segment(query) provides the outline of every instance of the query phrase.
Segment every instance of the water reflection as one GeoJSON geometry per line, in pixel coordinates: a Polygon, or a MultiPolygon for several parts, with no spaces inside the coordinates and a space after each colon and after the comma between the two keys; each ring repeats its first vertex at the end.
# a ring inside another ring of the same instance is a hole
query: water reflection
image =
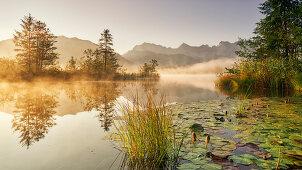
{"type": "Polygon", "coordinates": [[[121,96],[130,101],[135,95],[150,92],[155,95],[162,94],[166,94],[169,102],[187,102],[198,101],[201,99],[213,99],[213,96],[217,96],[217,92],[210,89],[205,89],[199,86],[186,84],[186,81],[175,81],[169,78],[169,81],[150,81],[128,82],[54,82],[19,83],[0,83],[0,112],[8,113],[13,115],[12,128],[19,137],[21,145],[28,148],[35,143],[45,137],[49,130],[57,124],[55,117],[59,118],[66,115],[75,115],[80,112],[87,112],[87,114],[91,114],[98,113],[96,117],[99,120],[100,126],[104,131],[109,131],[112,126],[115,111],[119,103],[115,100],[121,96]],[[94,113],[89,113],[90,111],[94,111],[94,113]]]}
{"type": "Polygon", "coordinates": [[[143,89],[145,93],[150,93],[154,95],[158,94],[159,90],[158,86],[159,82],[157,81],[140,81],[139,83],[142,88],[143,89]]]}
{"type": "Polygon", "coordinates": [[[12,127],[16,133],[16,131],[20,133],[20,142],[22,146],[26,146],[28,148],[34,143],[45,137],[48,132],[48,129],[52,127],[57,123],[54,122],[55,118],[53,117],[55,113],[54,108],[56,108],[58,103],[55,99],[55,95],[50,95],[42,93],[44,92],[38,91],[33,92],[28,90],[25,94],[19,95],[17,97],[15,105],[16,110],[14,110],[15,114],[12,122],[12,127]]]}
{"type": "Polygon", "coordinates": [[[79,90],[79,95],[80,93],[79,99],[81,102],[83,106],[84,110],[89,111],[94,110],[99,111],[98,118],[101,124],[101,127],[103,127],[105,131],[109,131],[109,127],[112,125],[113,119],[114,109],[115,103],[115,99],[119,97],[121,91],[120,90],[121,84],[117,83],[110,83],[107,82],[103,83],[95,83],[88,86],[82,86],[79,90]]]}
{"type": "Polygon", "coordinates": [[[241,99],[250,98],[250,99],[266,97],[292,97],[299,94],[293,89],[285,89],[281,90],[267,89],[262,89],[260,88],[252,90],[252,88],[247,88],[249,89],[243,88],[235,88],[221,87],[219,88],[218,88],[220,92],[221,93],[232,98],[233,98],[237,97],[241,99]]]}
{"type": "Polygon", "coordinates": [[[62,115],[71,114],[72,107],[79,106],[75,111],[76,113],[86,111],[98,111],[97,119],[98,119],[104,131],[109,131],[112,124],[115,104],[115,100],[119,97],[123,87],[124,87],[123,83],[103,82],[77,82],[73,83],[44,83],[12,84],[4,83],[0,84],[0,93],[1,111],[13,114],[14,116],[12,122],[12,128],[19,136],[20,144],[28,148],[32,145],[45,137],[51,127],[55,126],[56,124],[54,115],[62,115]],[[72,102],[71,106],[67,104],[68,102],[72,102]],[[66,111],[67,112],[62,114],[61,111],[66,111]]]}

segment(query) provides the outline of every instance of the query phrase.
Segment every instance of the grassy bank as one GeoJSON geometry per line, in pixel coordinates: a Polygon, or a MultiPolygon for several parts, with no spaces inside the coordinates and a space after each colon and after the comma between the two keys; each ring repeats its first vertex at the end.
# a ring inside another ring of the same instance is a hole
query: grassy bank
{"type": "Polygon", "coordinates": [[[256,91],[260,93],[279,94],[289,93],[295,90],[300,90],[302,86],[302,73],[296,63],[292,64],[288,61],[283,59],[276,59],[266,58],[268,59],[254,60],[251,59],[247,60],[242,60],[234,64],[231,68],[227,68],[225,73],[220,74],[216,82],[216,86],[221,90],[227,93],[241,93],[246,94],[249,90],[252,92],[256,91]]]}

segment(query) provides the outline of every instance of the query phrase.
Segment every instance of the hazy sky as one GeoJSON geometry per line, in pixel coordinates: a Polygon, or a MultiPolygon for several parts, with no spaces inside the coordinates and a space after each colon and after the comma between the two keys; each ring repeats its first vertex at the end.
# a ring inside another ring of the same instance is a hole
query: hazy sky
{"type": "Polygon", "coordinates": [[[25,15],[30,13],[36,18],[45,22],[55,35],[64,35],[68,37],[77,37],[81,39],[91,40],[93,42],[97,42],[101,31],[105,28],[110,29],[114,37],[114,46],[117,52],[123,53],[133,48],[133,46],[145,42],[155,43],[170,47],[177,47],[184,42],[190,45],[198,46],[202,44],[216,45],[221,41],[229,41],[234,42],[240,37],[250,37],[255,26],[259,19],[263,17],[259,12],[257,6],[265,0],[0,0],[0,40],[12,38],[15,29],[19,30],[20,19],[25,15]]]}

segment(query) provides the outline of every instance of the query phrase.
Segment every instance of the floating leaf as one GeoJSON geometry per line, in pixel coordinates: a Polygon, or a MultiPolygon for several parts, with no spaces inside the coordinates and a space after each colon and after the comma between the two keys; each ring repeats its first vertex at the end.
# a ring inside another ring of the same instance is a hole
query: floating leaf
{"type": "Polygon", "coordinates": [[[186,164],[182,164],[176,168],[180,169],[178,170],[193,170],[201,168],[200,167],[200,165],[198,165],[191,163],[184,163],[186,164]]]}
{"type": "Polygon", "coordinates": [[[204,130],[204,128],[202,127],[203,126],[197,123],[195,123],[190,127],[191,131],[196,132],[203,132],[204,130]]]}
{"type": "MultiPolygon", "coordinates": [[[[232,157],[231,155],[231,159],[235,162],[239,164],[245,165],[249,165],[253,163],[250,159],[251,158],[246,157],[242,155],[238,156],[237,155],[233,155],[232,157]]],[[[247,153],[246,155],[248,155],[247,153]]]]}
{"type": "Polygon", "coordinates": [[[208,164],[206,164],[202,166],[202,169],[209,170],[221,170],[222,169],[221,165],[210,163],[208,164]]]}

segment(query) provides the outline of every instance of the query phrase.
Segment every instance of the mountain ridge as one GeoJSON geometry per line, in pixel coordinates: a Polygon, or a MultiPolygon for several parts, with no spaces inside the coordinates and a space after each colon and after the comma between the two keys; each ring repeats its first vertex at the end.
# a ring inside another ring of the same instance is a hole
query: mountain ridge
{"type": "Polygon", "coordinates": [[[183,42],[179,47],[175,48],[167,47],[160,45],[152,43],[147,43],[145,42],[140,45],[137,45],[131,50],[122,55],[125,58],[138,64],[142,64],[149,61],[153,57],[154,59],[159,58],[159,63],[160,67],[183,66],[210,61],[210,60],[223,59],[233,59],[238,57],[234,52],[240,49],[236,42],[232,43],[227,41],[222,41],[217,45],[213,46],[205,45],[195,46],[191,46],[183,42]]]}
{"type": "MultiPolygon", "coordinates": [[[[55,45],[57,48],[56,52],[60,55],[58,61],[60,66],[64,67],[71,57],[72,55],[75,59],[79,60],[83,55],[84,50],[89,49],[87,48],[96,49],[98,45],[88,40],[83,40],[76,37],[68,37],[61,35],[62,36],[58,36],[57,41],[55,45]]],[[[17,54],[14,50],[15,46],[13,42],[13,39],[6,39],[8,40],[4,40],[0,41],[0,57],[15,58],[16,54],[17,54]]],[[[117,58],[119,59],[121,65],[125,65],[126,67],[129,65],[133,65],[133,63],[124,58],[119,54],[117,54],[117,58]]]]}
{"type": "MultiPolygon", "coordinates": [[[[184,66],[189,66],[198,63],[206,62],[211,60],[237,58],[235,51],[240,48],[235,43],[231,43],[227,41],[221,41],[218,45],[212,46],[207,45],[193,46],[183,43],[177,48],[165,47],[165,46],[152,43],[145,42],[139,45],[134,46],[134,47],[123,55],[117,54],[117,57],[121,65],[122,65],[130,71],[134,71],[138,69],[138,66],[150,61],[150,60],[154,59],[158,60],[160,68],[164,68],[184,66]]],[[[57,41],[54,45],[58,48],[56,51],[59,55],[59,64],[64,67],[72,55],[78,60],[83,56],[83,51],[89,48],[96,49],[98,45],[88,40],[83,40],[76,37],[67,37],[62,35],[57,37],[57,41]]],[[[15,47],[12,39],[9,39],[0,41],[0,57],[5,57],[14,58],[16,54],[14,50],[15,47]]]]}

